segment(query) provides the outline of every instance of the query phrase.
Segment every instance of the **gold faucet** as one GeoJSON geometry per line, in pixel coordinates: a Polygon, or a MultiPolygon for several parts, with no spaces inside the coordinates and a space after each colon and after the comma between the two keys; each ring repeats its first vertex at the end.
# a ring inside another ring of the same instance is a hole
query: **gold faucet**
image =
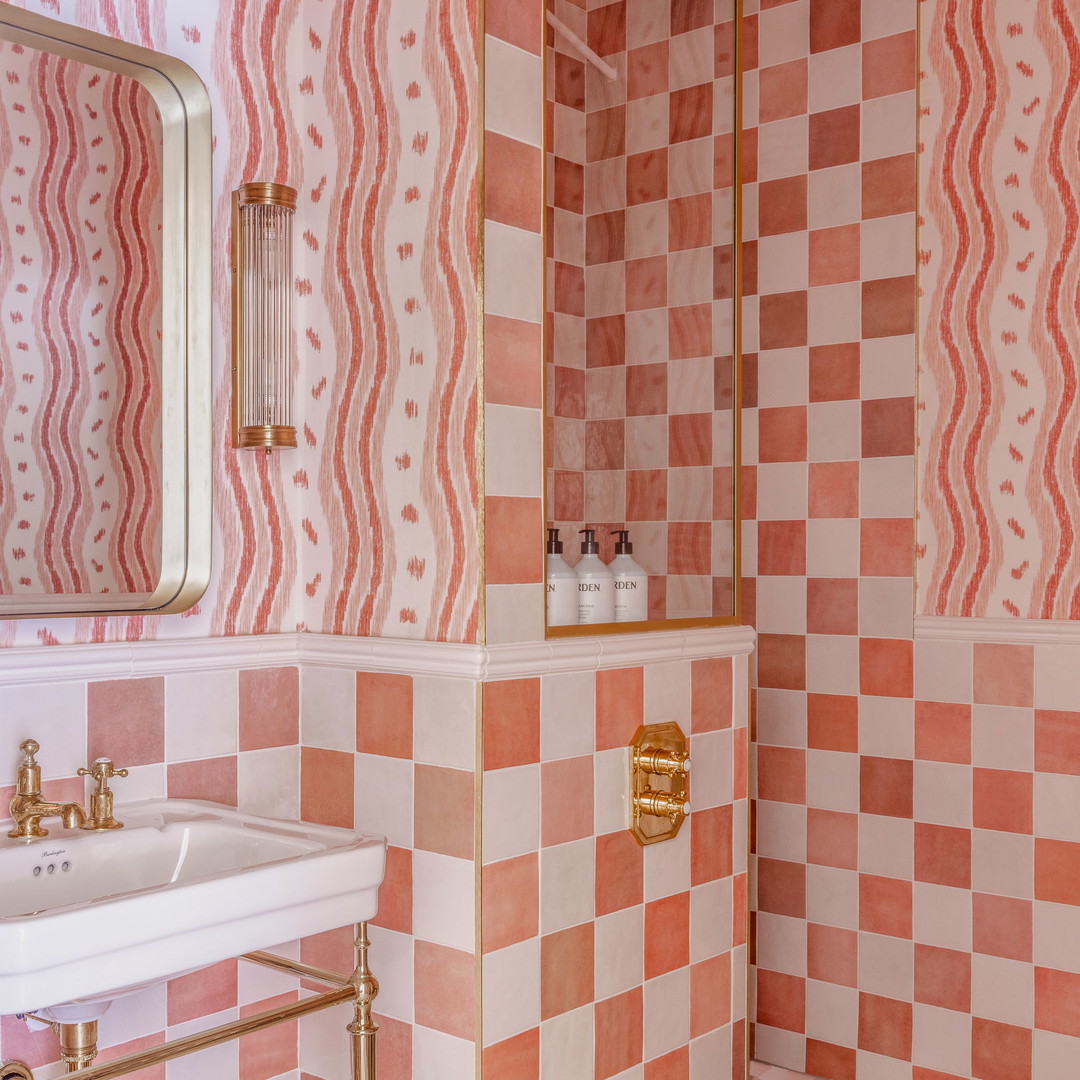
{"type": "Polygon", "coordinates": [[[61,803],[45,801],[41,798],[40,783],[40,767],[35,760],[35,755],[41,747],[34,739],[27,739],[19,746],[25,757],[17,772],[16,792],[10,803],[10,813],[15,826],[7,835],[15,839],[31,839],[47,836],[49,831],[41,827],[40,822],[44,818],[59,817],[67,828],[82,827],[87,819],[84,809],[79,803],[61,803]]]}
{"type": "Polygon", "coordinates": [[[92,831],[113,830],[122,828],[123,824],[113,817],[114,794],[108,785],[108,780],[115,776],[128,777],[128,769],[116,769],[109,758],[102,757],[95,760],[88,769],[80,768],[76,774],[82,776],[90,776],[97,782],[98,788],[90,795],[90,817],[79,827],[92,831]]]}

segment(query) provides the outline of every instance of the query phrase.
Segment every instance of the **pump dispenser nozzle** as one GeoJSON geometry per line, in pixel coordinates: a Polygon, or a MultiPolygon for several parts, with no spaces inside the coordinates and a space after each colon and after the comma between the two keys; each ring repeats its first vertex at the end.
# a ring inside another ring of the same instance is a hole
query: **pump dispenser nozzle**
{"type": "Polygon", "coordinates": [[[547,528],[547,537],[546,554],[562,554],[564,547],[563,543],[559,538],[559,528],[547,528]]]}
{"type": "Polygon", "coordinates": [[[615,555],[631,555],[633,552],[633,545],[629,540],[629,530],[615,530],[610,534],[618,537],[615,547],[615,555]]]}
{"type": "Polygon", "coordinates": [[[579,533],[584,534],[585,538],[581,544],[581,555],[599,554],[599,545],[595,538],[596,529],[579,529],[579,533]]]}

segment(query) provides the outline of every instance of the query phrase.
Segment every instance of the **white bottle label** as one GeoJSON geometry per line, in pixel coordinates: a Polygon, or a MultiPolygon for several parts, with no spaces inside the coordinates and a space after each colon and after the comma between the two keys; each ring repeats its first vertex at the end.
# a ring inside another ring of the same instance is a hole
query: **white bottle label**
{"type": "Polygon", "coordinates": [[[578,620],[578,583],[574,577],[567,576],[549,579],[546,586],[547,612],[547,626],[574,625],[578,620]]]}
{"type": "Polygon", "coordinates": [[[578,581],[578,624],[606,623],[614,621],[614,594],[613,583],[609,577],[596,580],[578,581]]]}
{"type": "Polygon", "coordinates": [[[627,577],[625,578],[616,578],[614,582],[615,597],[614,608],[614,618],[616,622],[646,621],[648,614],[648,590],[646,577],[627,577]]]}

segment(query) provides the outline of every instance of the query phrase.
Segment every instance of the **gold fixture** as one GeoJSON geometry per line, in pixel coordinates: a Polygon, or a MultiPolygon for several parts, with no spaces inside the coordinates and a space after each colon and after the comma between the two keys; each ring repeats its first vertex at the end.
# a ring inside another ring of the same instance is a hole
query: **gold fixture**
{"type": "Polygon", "coordinates": [[[120,829],[124,825],[113,817],[113,792],[108,786],[108,780],[113,777],[128,777],[128,769],[116,769],[110,759],[102,757],[97,759],[89,768],[79,768],[76,774],[80,776],[91,776],[98,784],[97,790],[90,794],[90,815],[81,827],[89,831],[100,831],[120,829]]]}
{"type": "MultiPolygon", "coordinates": [[[[334,988],[290,1004],[99,1064],[90,1065],[96,1053],[96,1024],[50,1024],[59,1034],[69,1072],[80,1071],[85,1080],[110,1080],[265,1029],[271,1026],[350,1001],[354,1004],[354,1018],[347,1026],[351,1044],[352,1080],[376,1080],[375,1034],[378,1029],[371,1016],[372,1003],[378,992],[378,985],[369,968],[367,958],[369,944],[366,921],[356,924],[355,950],[356,962],[352,975],[343,976],[263,952],[244,954],[243,959],[306,979],[330,985],[334,988]],[[84,1060],[88,1065],[72,1064],[84,1060]]],[[[22,1062],[12,1061],[0,1065],[0,1080],[35,1080],[32,1070],[22,1062]]]]}
{"type": "Polygon", "coordinates": [[[686,737],[675,722],[640,726],[631,744],[631,774],[630,779],[633,813],[630,831],[642,846],[673,838],[678,832],[691,809],[687,790],[690,761],[686,737]]]}
{"type": "Polygon", "coordinates": [[[278,183],[246,183],[232,193],[232,273],[233,305],[232,344],[233,402],[233,445],[235,449],[277,449],[296,446],[296,433],[291,421],[292,330],[291,325],[291,224],[296,205],[296,190],[278,183]]]}
{"type": "Polygon", "coordinates": [[[86,820],[86,813],[80,804],[48,802],[41,798],[40,782],[41,770],[34,757],[41,747],[34,739],[27,739],[19,746],[25,757],[17,771],[16,791],[10,802],[10,814],[14,822],[14,828],[7,834],[11,838],[28,840],[47,836],[49,831],[41,827],[40,822],[44,818],[59,817],[66,828],[82,827],[86,820]]]}

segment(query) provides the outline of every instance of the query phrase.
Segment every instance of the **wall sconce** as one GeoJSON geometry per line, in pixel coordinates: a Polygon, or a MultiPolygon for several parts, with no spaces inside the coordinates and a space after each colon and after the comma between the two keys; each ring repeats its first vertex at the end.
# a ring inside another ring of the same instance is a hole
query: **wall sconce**
{"type": "Polygon", "coordinates": [[[282,184],[249,182],[233,192],[232,219],[233,325],[233,446],[237,449],[278,449],[296,446],[296,433],[291,421],[291,376],[292,344],[291,311],[291,226],[296,204],[296,190],[282,184]]]}

